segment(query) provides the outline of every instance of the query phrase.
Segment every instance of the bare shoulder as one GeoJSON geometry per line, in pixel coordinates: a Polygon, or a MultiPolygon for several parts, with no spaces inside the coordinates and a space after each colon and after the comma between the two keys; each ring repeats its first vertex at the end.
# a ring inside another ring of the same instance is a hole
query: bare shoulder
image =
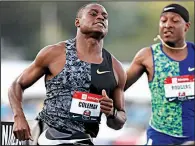
{"type": "Polygon", "coordinates": [[[151,48],[149,47],[145,47],[141,49],[140,49],[135,56],[135,58],[144,58],[148,56],[151,56],[152,54],[151,48]]]}
{"type": "Polygon", "coordinates": [[[118,60],[112,55],[112,60],[114,69],[119,71],[120,72],[125,72],[123,68],[122,63],[118,60]]]}
{"type": "Polygon", "coordinates": [[[65,51],[65,42],[61,42],[51,45],[46,46],[40,50],[36,57],[35,62],[38,66],[39,65],[43,66],[48,67],[48,65],[52,62],[53,62],[54,59],[63,54],[66,54],[64,53],[65,51]]]}
{"type": "Polygon", "coordinates": [[[122,87],[124,83],[125,84],[127,76],[125,71],[123,67],[121,62],[118,60],[112,55],[112,61],[113,67],[115,74],[116,79],[119,86],[121,85],[122,87]]]}
{"type": "Polygon", "coordinates": [[[133,63],[139,64],[143,64],[141,63],[145,62],[145,60],[147,60],[152,54],[151,48],[150,47],[147,47],[140,49],[136,54],[133,60],[133,63]]]}

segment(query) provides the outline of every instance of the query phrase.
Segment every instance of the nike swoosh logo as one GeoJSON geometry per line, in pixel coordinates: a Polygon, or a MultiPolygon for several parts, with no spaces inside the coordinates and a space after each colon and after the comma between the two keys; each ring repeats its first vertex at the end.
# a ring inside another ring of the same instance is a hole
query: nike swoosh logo
{"type": "Polygon", "coordinates": [[[97,71],[97,74],[104,74],[112,71],[99,71],[99,68],[97,71]]]}
{"type": "MultiPolygon", "coordinates": [[[[78,142],[84,140],[88,140],[86,139],[79,139],[65,140],[53,140],[49,139],[46,137],[46,133],[47,129],[39,136],[38,140],[38,144],[41,145],[57,145],[61,144],[65,143],[64,144],[68,143],[71,144],[69,143],[75,144],[73,143],[78,142]]],[[[89,137],[88,139],[90,139],[89,137]]]]}
{"type": "Polygon", "coordinates": [[[195,70],[195,68],[188,67],[188,71],[190,72],[195,70]]]}
{"type": "Polygon", "coordinates": [[[77,116],[73,115],[72,117],[75,118],[80,116],[77,116]]]}
{"type": "Polygon", "coordinates": [[[165,11],[172,9],[175,9],[175,7],[166,7],[168,8],[164,8],[164,12],[165,11]]]}
{"type": "Polygon", "coordinates": [[[169,101],[172,101],[176,99],[174,97],[173,99],[169,99],[169,101]]]}

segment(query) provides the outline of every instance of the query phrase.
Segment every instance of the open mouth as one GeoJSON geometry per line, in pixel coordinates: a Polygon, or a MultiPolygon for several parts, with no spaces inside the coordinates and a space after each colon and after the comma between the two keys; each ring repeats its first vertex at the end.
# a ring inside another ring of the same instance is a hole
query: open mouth
{"type": "Polygon", "coordinates": [[[165,35],[172,34],[174,33],[171,31],[164,31],[164,33],[165,35]]]}
{"type": "Polygon", "coordinates": [[[174,35],[173,31],[164,31],[164,33],[163,34],[165,38],[173,37],[173,33],[174,35]]]}

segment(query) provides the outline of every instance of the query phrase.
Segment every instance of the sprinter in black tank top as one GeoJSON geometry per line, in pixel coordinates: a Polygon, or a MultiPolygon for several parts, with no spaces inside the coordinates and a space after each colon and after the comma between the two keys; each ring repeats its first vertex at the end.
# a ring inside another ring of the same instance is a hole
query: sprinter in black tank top
{"type": "MultiPolygon", "coordinates": [[[[126,117],[124,109],[124,93],[123,91],[126,80],[126,75],[120,63],[116,58],[103,48],[103,39],[106,35],[108,31],[108,15],[105,9],[102,5],[92,3],[84,6],[79,10],[75,21],[75,25],[77,28],[77,33],[76,37],[56,44],[47,46],[40,51],[34,61],[13,83],[9,91],[9,95],[10,103],[14,113],[14,135],[20,140],[26,140],[31,139],[30,129],[22,109],[21,100],[22,102],[22,92],[29,87],[45,74],[46,96],[48,97],[45,99],[43,109],[36,118],[46,125],[48,129],[42,131],[42,133],[39,138],[39,145],[46,144],[60,144],[55,141],[52,143],[46,143],[46,141],[54,135],[57,137],[63,133],[67,138],[66,144],[73,139],[82,139],[87,134],[91,137],[96,137],[98,133],[102,113],[106,115],[107,119],[107,125],[111,128],[117,130],[122,128],[126,120],[126,117]],[[45,133],[47,138],[45,139],[45,133]]],[[[89,141],[87,144],[91,144],[89,141]]]]}

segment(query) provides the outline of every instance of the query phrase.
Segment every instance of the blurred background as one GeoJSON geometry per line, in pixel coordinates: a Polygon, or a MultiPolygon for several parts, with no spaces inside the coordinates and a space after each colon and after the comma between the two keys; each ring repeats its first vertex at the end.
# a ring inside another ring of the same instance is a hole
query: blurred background
{"type": "MultiPolygon", "coordinates": [[[[95,1],[76,2],[76,1],[69,2],[63,1],[54,2],[50,1],[45,2],[31,1],[23,1],[17,2],[1,1],[0,4],[1,26],[1,121],[13,121],[13,115],[8,100],[7,91],[8,93],[8,88],[13,80],[33,61],[40,49],[47,45],[53,44],[76,36],[76,28],[74,24],[75,17],[78,10],[84,4],[95,1]]],[[[186,7],[190,14],[191,27],[187,35],[187,41],[191,41],[194,42],[194,2],[187,1],[187,2],[172,1],[134,2],[107,2],[100,1],[99,3],[105,7],[109,15],[109,32],[105,39],[104,47],[122,62],[124,68],[127,69],[136,53],[142,48],[150,45],[154,43],[153,39],[158,33],[159,17],[163,7],[171,3],[178,3],[186,7]]],[[[149,122],[151,108],[150,101],[150,92],[147,83],[147,78],[145,73],[134,85],[125,92],[125,98],[127,117],[127,121],[123,129],[116,131],[107,127],[105,118],[103,115],[98,137],[94,141],[95,144],[106,145],[104,144],[116,145],[129,144],[136,145],[145,144],[146,142],[145,132],[149,122]]],[[[42,78],[24,92],[23,107],[25,113],[28,120],[34,119],[38,113],[42,108],[45,95],[44,80],[42,78]]]]}

